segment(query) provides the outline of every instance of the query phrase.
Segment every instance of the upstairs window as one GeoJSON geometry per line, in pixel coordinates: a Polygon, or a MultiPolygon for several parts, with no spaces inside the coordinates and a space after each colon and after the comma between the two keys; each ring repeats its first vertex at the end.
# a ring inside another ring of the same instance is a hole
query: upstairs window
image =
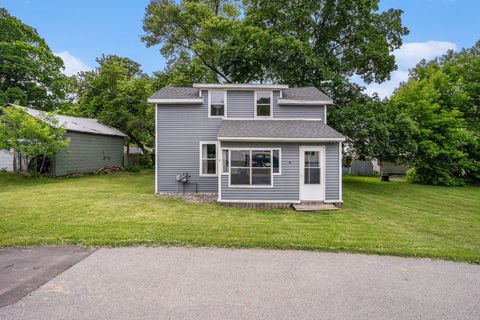
{"type": "Polygon", "coordinates": [[[272,96],[272,92],[266,91],[256,91],[255,94],[255,116],[258,117],[272,117],[272,102],[273,98],[272,96]]]}
{"type": "Polygon", "coordinates": [[[225,116],[226,104],[226,91],[209,91],[209,117],[223,117],[225,116]]]}

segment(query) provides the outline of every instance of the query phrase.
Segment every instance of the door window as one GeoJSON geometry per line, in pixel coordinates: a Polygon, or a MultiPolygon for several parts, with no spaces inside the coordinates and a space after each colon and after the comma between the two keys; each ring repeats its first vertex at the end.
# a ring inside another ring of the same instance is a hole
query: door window
{"type": "Polygon", "coordinates": [[[304,184],[320,184],[321,179],[320,174],[321,174],[320,167],[320,156],[319,151],[305,151],[304,156],[304,184]]]}

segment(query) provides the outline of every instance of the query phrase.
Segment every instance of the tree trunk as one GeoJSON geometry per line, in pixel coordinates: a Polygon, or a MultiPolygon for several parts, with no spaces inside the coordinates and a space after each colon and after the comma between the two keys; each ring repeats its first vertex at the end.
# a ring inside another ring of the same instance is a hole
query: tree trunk
{"type": "Polygon", "coordinates": [[[146,148],[145,147],[143,143],[142,143],[137,139],[131,135],[129,134],[130,137],[137,145],[142,151],[145,155],[146,154],[148,153],[146,148]]]}

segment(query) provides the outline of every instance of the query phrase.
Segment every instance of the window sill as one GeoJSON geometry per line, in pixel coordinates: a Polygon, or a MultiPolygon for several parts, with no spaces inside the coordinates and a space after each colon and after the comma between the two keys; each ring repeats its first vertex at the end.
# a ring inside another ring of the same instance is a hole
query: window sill
{"type": "Polygon", "coordinates": [[[269,189],[273,188],[273,185],[257,185],[259,186],[253,185],[229,185],[228,188],[232,188],[247,189],[269,189]]]}
{"type": "Polygon", "coordinates": [[[218,174],[199,174],[199,177],[218,177],[218,174]]]}

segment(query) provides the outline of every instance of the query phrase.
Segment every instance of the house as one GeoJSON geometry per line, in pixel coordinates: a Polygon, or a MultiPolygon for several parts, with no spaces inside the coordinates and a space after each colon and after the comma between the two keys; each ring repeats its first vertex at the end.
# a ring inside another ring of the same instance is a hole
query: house
{"type": "Polygon", "coordinates": [[[12,151],[0,150],[0,171],[3,171],[12,172],[13,170],[14,155],[12,151]]]}
{"type": "Polygon", "coordinates": [[[371,176],[385,174],[402,175],[406,175],[408,168],[406,165],[391,163],[393,162],[379,162],[376,158],[371,160],[352,160],[350,167],[343,167],[343,173],[348,174],[364,176],[371,176]]]}
{"type": "Polygon", "coordinates": [[[129,146],[124,146],[124,159],[125,165],[141,165],[142,159],[142,157],[148,155],[148,157],[153,159],[153,155],[149,149],[147,149],[147,153],[143,152],[142,148],[141,148],[137,146],[127,145],[129,146]]]}
{"type": "MultiPolygon", "coordinates": [[[[70,140],[70,145],[51,158],[47,161],[49,174],[55,176],[61,176],[80,173],[91,173],[101,168],[112,165],[123,166],[123,155],[124,139],[128,136],[116,129],[101,123],[96,119],[76,117],[60,115],[56,115],[58,122],[66,128],[66,135],[70,140]]],[[[11,157],[4,157],[2,161],[8,164],[12,171],[27,171],[27,165],[17,161],[18,155],[13,152],[7,154],[11,157]]],[[[41,120],[41,112],[35,109],[25,108],[27,114],[41,120]]]]}
{"type": "Polygon", "coordinates": [[[206,192],[218,193],[218,203],[267,203],[282,206],[305,202],[322,202],[342,205],[342,143],[346,138],[327,125],[327,109],[334,101],[314,87],[291,88],[287,85],[255,84],[195,84],[191,87],[164,87],[149,98],[149,102],[155,104],[156,116],[156,193],[185,192],[206,192]]]}

